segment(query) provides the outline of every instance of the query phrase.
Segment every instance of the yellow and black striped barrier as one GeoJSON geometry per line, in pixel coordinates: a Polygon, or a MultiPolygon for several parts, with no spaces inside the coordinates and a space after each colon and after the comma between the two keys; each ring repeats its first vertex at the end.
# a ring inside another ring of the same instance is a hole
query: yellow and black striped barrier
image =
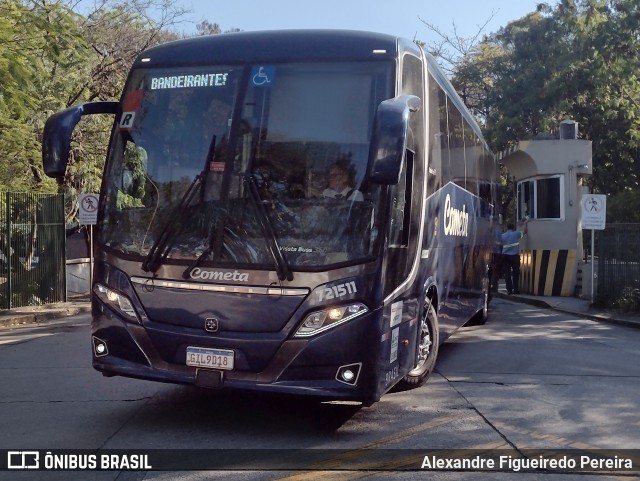
{"type": "Polygon", "coordinates": [[[521,260],[520,283],[520,291],[524,293],[543,296],[570,296],[574,295],[576,281],[577,261],[575,249],[556,249],[554,250],[521,250],[520,255],[521,260]]]}

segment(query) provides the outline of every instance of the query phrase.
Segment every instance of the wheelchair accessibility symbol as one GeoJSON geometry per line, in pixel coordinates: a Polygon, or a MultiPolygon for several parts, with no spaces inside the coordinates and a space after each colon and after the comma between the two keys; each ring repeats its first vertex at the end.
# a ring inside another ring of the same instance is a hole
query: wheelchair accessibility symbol
{"type": "Polygon", "coordinates": [[[267,88],[271,87],[275,78],[275,66],[253,66],[251,73],[251,81],[253,86],[256,87],[267,88]]]}

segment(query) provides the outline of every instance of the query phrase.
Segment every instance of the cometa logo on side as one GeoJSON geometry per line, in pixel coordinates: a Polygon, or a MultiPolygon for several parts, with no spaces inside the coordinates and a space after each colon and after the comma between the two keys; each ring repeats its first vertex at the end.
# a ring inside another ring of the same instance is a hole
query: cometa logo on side
{"type": "Polygon", "coordinates": [[[468,236],[468,229],[469,215],[466,211],[466,205],[463,204],[462,211],[451,206],[451,198],[449,194],[447,194],[445,199],[444,214],[444,232],[445,236],[453,236],[464,237],[468,236]]]}

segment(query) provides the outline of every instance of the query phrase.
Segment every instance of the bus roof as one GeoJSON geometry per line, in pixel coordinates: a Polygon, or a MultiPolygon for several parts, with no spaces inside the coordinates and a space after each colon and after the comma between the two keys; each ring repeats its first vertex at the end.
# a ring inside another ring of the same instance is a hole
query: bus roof
{"type": "Polygon", "coordinates": [[[410,41],[389,35],[377,33],[345,30],[280,30],[270,31],[240,32],[196,37],[170,42],[153,47],[141,53],[136,60],[133,67],[160,67],[229,63],[237,64],[242,63],[276,61],[336,60],[391,58],[397,58],[399,52],[405,50],[416,51],[417,47],[410,41]]]}

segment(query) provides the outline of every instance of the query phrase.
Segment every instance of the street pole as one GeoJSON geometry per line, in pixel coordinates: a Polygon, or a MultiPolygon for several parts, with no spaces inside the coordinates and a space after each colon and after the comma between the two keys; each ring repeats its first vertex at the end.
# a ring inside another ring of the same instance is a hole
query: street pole
{"type": "Polygon", "coordinates": [[[594,302],[594,286],[595,282],[594,265],[594,251],[595,241],[594,243],[595,230],[591,228],[591,304],[595,303],[594,302]]]}
{"type": "Polygon", "coordinates": [[[89,224],[90,232],[89,230],[90,236],[90,275],[89,292],[91,296],[92,289],[93,269],[94,262],[93,241],[93,224],[89,224]]]}

